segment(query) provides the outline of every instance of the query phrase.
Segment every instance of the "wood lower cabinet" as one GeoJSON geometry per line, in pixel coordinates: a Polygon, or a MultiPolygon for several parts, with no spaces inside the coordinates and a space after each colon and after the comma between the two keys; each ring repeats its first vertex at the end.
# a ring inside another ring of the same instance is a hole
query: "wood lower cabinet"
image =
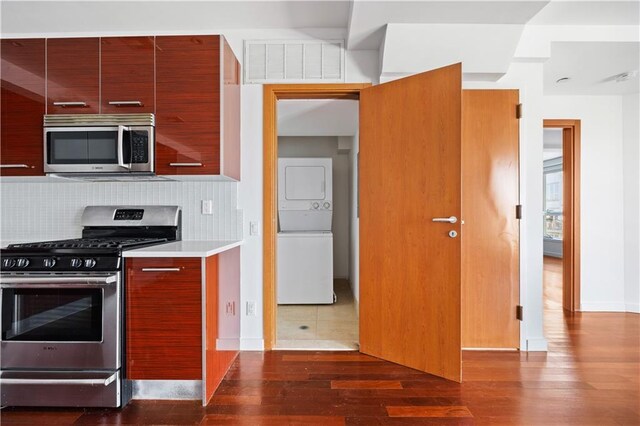
{"type": "Polygon", "coordinates": [[[126,356],[127,378],[135,380],[200,380],[202,376],[202,303],[201,258],[133,258],[127,260],[126,301],[126,356]]]}
{"type": "Polygon", "coordinates": [[[239,64],[223,36],[215,35],[198,36],[156,36],[156,173],[162,175],[215,175],[224,174],[236,179],[240,179],[240,134],[239,129],[240,115],[239,64]]]}
{"type": "Polygon", "coordinates": [[[3,39],[1,43],[1,75],[0,162],[0,176],[30,176],[43,174],[43,116],[45,112],[45,39],[3,39]]]}
{"type": "Polygon", "coordinates": [[[206,406],[238,353],[240,324],[239,313],[235,308],[239,306],[240,292],[240,248],[236,247],[216,255],[203,258],[126,258],[126,300],[125,307],[126,329],[126,378],[133,380],[200,380],[202,385],[202,401],[206,406]]]}
{"type": "Polygon", "coordinates": [[[101,113],[108,114],[131,113],[155,113],[155,89],[154,36],[143,36],[141,37],[106,37],[101,39],[101,113]]]}
{"type": "Polygon", "coordinates": [[[99,102],[100,96],[100,38],[69,38],[47,39],[47,114],[96,114],[100,112],[100,106],[99,102]]]}

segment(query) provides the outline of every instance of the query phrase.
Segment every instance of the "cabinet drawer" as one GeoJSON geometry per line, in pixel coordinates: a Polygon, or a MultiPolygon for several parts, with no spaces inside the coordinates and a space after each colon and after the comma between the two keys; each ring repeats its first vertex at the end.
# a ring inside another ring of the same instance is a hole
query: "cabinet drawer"
{"type": "Polygon", "coordinates": [[[201,260],[197,258],[127,259],[126,303],[127,347],[127,378],[137,380],[199,380],[202,376],[202,315],[201,260]]]}

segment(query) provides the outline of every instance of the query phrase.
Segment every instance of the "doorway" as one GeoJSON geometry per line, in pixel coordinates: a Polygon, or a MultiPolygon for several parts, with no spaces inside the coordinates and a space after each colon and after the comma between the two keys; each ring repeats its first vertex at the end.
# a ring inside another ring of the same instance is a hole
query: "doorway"
{"type": "Polygon", "coordinates": [[[354,182],[358,124],[358,100],[328,99],[286,99],[277,101],[278,165],[278,199],[276,340],[275,349],[312,350],[358,350],[357,281],[354,276],[358,268],[351,255],[358,252],[358,241],[351,228],[358,228],[354,221],[356,216],[354,182]]]}
{"type": "Polygon", "coordinates": [[[543,266],[544,270],[543,278],[545,314],[556,311],[573,312],[580,310],[580,142],[580,120],[555,120],[544,120],[544,156],[543,178],[544,200],[544,234],[543,238],[544,252],[543,266]]]}
{"type": "Polygon", "coordinates": [[[277,300],[276,291],[277,275],[276,270],[278,218],[277,216],[278,202],[277,190],[278,158],[277,101],[288,99],[343,99],[358,100],[362,89],[371,86],[370,84],[276,84],[263,86],[264,115],[263,120],[264,141],[263,150],[264,162],[263,203],[264,225],[263,258],[264,283],[263,287],[264,341],[265,350],[271,350],[275,348],[277,337],[277,300]]]}

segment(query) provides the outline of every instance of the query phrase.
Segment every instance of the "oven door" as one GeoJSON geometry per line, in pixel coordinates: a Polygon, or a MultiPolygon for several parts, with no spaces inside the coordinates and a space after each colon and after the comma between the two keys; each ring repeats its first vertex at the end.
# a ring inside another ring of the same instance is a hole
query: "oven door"
{"type": "Polygon", "coordinates": [[[121,316],[119,273],[87,275],[44,275],[40,274],[0,276],[1,330],[0,348],[2,352],[1,369],[116,369],[120,367],[120,338],[121,316]]]}
{"type": "Polygon", "coordinates": [[[130,126],[119,125],[100,127],[44,127],[44,173],[106,173],[153,172],[154,157],[153,153],[154,131],[152,126],[130,126]]]}

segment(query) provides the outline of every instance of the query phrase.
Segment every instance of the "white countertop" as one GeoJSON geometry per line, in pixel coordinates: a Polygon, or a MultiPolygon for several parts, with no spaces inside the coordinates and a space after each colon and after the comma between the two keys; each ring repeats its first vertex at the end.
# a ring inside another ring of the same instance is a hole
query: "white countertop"
{"type": "Polygon", "coordinates": [[[179,241],[136,249],[128,250],[123,251],[123,257],[127,258],[138,257],[208,257],[242,245],[242,240],[195,240],[191,241],[179,241]]]}

